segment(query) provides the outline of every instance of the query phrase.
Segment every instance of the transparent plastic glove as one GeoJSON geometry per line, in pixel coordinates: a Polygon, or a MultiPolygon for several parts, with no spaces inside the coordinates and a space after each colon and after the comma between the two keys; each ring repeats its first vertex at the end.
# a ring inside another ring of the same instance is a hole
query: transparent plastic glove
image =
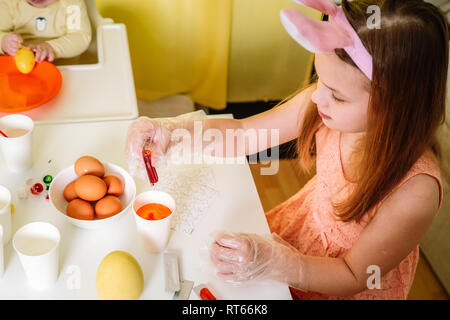
{"type": "Polygon", "coordinates": [[[132,122],[128,129],[125,150],[129,171],[132,175],[144,178],[143,174],[145,166],[142,155],[142,151],[144,146],[152,152],[151,159],[152,165],[157,167],[163,163],[168,150],[176,144],[180,142],[180,138],[176,140],[172,139],[172,132],[176,129],[185,129],[187,133],[193,125],[193,120],[202,120],[206,118],[204,111],[196,111],[168,119],[151,119],[147,117],[141,117],[132,122]]]}
{"type": "Polygon", "coordinates": [[[149,148],[152,153],[151,159],[154,166],[159,162],[166,152],[167,149],[170,142],[170,132],[162,120],[155,120],[145,117],[140,117],[131,124],[128,130],[125,151],[130,174],[134,176],[139,176],[145,166],[142,153],[144,147],[149,148]]]}
{"type": "Polygon", "coordinates": [[[243,234],[231,234],[219,233],[216,237],[210,248],[210,258],[217,271],[216,274],[219,278],[229,283],[236,285],[241,285],[250,280],[273,280],[285,283],[292,287],[304,290],[307,290],[306,275],[302,255],[301,253],[274,233],[271,235],[243,234]]]}

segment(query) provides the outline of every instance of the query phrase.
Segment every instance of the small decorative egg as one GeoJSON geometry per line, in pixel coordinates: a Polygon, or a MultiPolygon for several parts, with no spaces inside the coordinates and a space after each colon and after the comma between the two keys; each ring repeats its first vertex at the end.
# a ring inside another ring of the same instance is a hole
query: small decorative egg
{"type": "Polygon", "coordinates": [[[77,219],[84,220],[93,220],[94,218],[94,208],[90,202],[80,199],[75,199],[71,201],[70,201],[67,207],[66,212],[67,216],[77,219]]]}
{"type": "Polygon", "coordinates": [[[21,73],[26,74],[30,73],[33,69],[35,65],[35,57],[33,51],[30,50],[26,48],[21,48],[17,53],[15,57],[15,62],[18,69],[21,73]]]}
{"type": "Polygon", "coordinates": [[[98,219],[102,219],[110,217],[122,211],[122,204],[119,198],[115,196],[111,195],[109,195],[96,202],[95,208],[95,213],[98,219]]]}
{"type": "Polygon", "coordinates": [[[77,198],[78,198],[78,196],[75,191],[75,181],[73,181],[67,185],[64,190],[64,198],[69,202],[77,198]]]}
{"type": "Polygon", "coordinates": [[[77,160],[74,165],[74,170],[77,176],[80,177],[84,175],[93,175],[98,177],[101,178],[103,177],[105,173],[105,169],[102,163],[97,159],[91,156],[83,156],[78,159],[77,160]]]}
{"type": "Polygon", "coordinates": [[[76,180],[74,185],[75,191],[79,198],[88,201],[95,201],[99,200],[105,196],[107,190],[106,183],[100,178],[96,176],[92,175],[83,175],[76,180]]]}
{"type": "Polygon", "coordinates": [[[107,194],[118,196],[122,195],[122,194],[124,190],[124,186],[122,182],[118,177],[114,176],[106,176],[102,179],[104,180],[107,186],[107,194]]]}

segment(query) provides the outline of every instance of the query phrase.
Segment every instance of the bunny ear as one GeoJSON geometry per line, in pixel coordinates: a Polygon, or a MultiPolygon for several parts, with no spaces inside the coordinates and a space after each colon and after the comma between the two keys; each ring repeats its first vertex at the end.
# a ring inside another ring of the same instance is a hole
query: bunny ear
{"type": "MultiPolygon", "coordinates": [[[[308,50],[312,52],[330,52],[337,48],[342,48],[353,45],[353,41],[345,29],[345,28],[334,22],[330,21],[320,21],[311,19],[305,16],[297,10],[292,8],[287,9],[283,9],[280,14],[282,23],[291,37],[308,50]]],[[[316,1],[320,3],[324,1],[316,1]]]]}
{"type": "Polygon", "coordinates": [[[308,50],[312,52],[331,52],[335,49],[339,48],[343,48],[349,55],[362,72],[371,80],[373,66],[372,61],[372,57],[363,44],[357,33],[347,19],[342,8],[335,5],[332,0],[293,0],[307,7],[311,7],[329,15],[328,21],[324,21],[314,20],[307,17],[297,10],[292,8],[282,10],[280,13],[282,23],[292,38],[308,50]]]}
{"type": "Polygon", "coordinates": [[[317,10],[325,14],[330,15],[335,15],[336,13],[337,7],[333,0],[292,0],[297,3],[317,10]]]}

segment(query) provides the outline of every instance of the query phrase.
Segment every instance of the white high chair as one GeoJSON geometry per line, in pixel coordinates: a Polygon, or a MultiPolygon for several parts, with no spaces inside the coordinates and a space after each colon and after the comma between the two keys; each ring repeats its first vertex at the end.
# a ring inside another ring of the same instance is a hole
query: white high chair
{"type": "MultiPolygon", "coordinates": [[[[77,57],[65,59],[59,59],[54,62],[57,66],[63,65],[95,64],[98,63],[99,59],[97,51],[97,34],[102,32],[101,27],[105,25],[114,24],[113,19],[109,18],[103,18],[98,11],[94,0],[85,0],[86,5],[88,12],[91,25],[92,33],[92,39],[89,47],[84,53],[77,57]]],[[[101,54],[101,52],[98,53],[101,54]]]]}
{"type": "Polygon", "coordinates": [[[24,113],[32,118],[37,124],[58,123],[67,123],[91,121],[125,120],[138,118],[138,109],[125,24],[116,24],[112,19],[102,17],[97,10],[94,0],[85,0],[91,21],[92,31],[92,41],[87,51],[77,58],[55,61],[62,75],[63,81],[61,91],[54,99],[42,106],[24,113]]]}

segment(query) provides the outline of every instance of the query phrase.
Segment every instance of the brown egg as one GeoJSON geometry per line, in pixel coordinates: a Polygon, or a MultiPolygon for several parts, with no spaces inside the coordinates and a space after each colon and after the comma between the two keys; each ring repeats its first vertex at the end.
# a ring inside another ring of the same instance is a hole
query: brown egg
{"type": "Polygon", "coordinates": [[[119,198],[110,194],[97,202],[95,206],[95,213],[98,219],[102,219],[110,217],[122,211],[122,204],[119,198]]]}
{"type": "Polygon", "coordinates": [[[66,212],[67,216],[77,219],[84,220],[93,220],[94,218],[94,208],[90,202],[80,199],[75,199],[71,201],[70,201],[67,207],[66,212]]]}
{"type": "Polygon", "coordinates": [[[78,196],[75,191],[75,181],[73,181],[67,185],[64,190],[64,198],[69,202],[77,198],[78,198],[78,196]]]}
{"type": "Polygon", "coordinates": [[[75,181],[75,191],[79,198],[88,201],[95,201],[99,200],[105,196],[107,190],[106,183],[100,178],[96,176],[92,175],[83,175],[75,181]]]}
{"type": "Polygon", "coordinates": [[[107,186],[107,194],[118,196],[122,195],[122,194],[124,190],[124,186],[122,182],[118,177],[114,176],[105,176],[103,179],[107,186]]]}
{"type": "Polygon", "coordinates": [[[89,156],[82,156],[75,162],[74,167],[75,172],[78,177],[80,177],[84,175],[93,175],[101,178],[103,177],[105,173],[105,169],[102,163],[97,159],[93,157],[89,156]]]}

